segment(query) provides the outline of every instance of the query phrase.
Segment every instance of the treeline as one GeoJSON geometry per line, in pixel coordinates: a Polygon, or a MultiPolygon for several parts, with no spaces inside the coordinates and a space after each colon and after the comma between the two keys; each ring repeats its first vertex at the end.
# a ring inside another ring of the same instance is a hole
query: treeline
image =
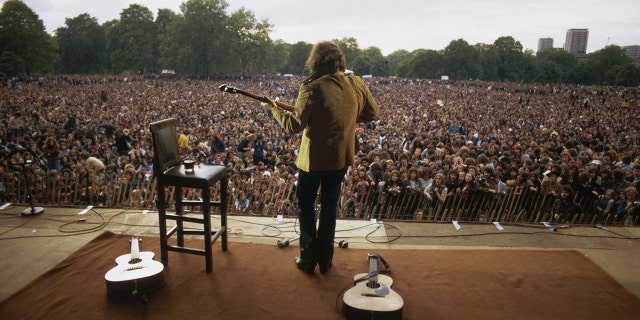
{"type": "MultiPolygon", "coordinates": [[[[99,24],[95,18],[86,13],[65,20],[65,25],[55,30],[54,35],[49,35],[37,14],[20,0],[6,0],[0,12],[0,75],[4,77],[48,73],[75,74],[159,74],[164,70],[171,70],[181,77],[245,76],[275,74],[308,74],[303,65],[313,44],[304,42],[291,44],[269,38],[272,26],[268,20],[257,20],[252,11],[243,8],[227,13],[229,5],[226,0],[187,0],[181,4],[179,13],[160,8],[155,16],[146,6],[132,4],[120,12],[120,18],[99,24]]],[[[566,83],[592,85],[640,86],[640,69],[621,47],[612,45],[579,58],[555,47],[535,54],[530,50],[524,50],[520,42],[511,36],[503,36],[495,40],[493,44],[470,44],[462,39],[453,40],[444,50],[419,49],[414,51],[398,50],[386,56],[376,47],[360,48],[355,38],[334,39],[344,51],[349,68],[359,75],[389,76],[436,79],[447,74],[451,80],[467,80],[502,81],[532,83],[566,83]]]]}

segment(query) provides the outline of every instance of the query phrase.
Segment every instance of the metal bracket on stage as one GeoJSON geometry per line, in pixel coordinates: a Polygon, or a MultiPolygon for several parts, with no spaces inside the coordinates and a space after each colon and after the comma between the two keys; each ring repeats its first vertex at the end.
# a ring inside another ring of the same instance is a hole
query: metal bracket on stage
{"type": "MultiPolygon", "coordinates": [[[[278,240],[276,245],[280,248],[283,248],[288,246],[293,242],[299,240],[299,236],[296,236],[296,237],[289,239],[278,240]]],[[[344,240],[336,241],[335,239],[334,242],[336,244],[341,248],[348,248],[348,242],[344,240]]]]}

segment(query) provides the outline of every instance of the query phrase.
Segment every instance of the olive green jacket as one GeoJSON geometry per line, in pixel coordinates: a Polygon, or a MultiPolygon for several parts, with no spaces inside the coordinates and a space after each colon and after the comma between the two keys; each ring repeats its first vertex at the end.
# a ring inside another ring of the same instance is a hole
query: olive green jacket
{"type": "Polygon", "coordinates": [[[367,86],[361,78],[354,76],[345,76],[341,71],[301,84],[293,113],[272,107],[272,111],[275,118],[288,133],[298,133],[303,131],[302,139],[295,163],[298,169],[308,172],[336,170],[341,169],[353,164],[356,146],[356,123],[362,123],[376,120],[379,116],[379,108],[367,86]]]}

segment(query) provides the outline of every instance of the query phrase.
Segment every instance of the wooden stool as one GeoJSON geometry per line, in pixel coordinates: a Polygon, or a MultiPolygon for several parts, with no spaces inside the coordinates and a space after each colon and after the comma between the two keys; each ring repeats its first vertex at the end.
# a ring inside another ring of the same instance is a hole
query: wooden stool
{"type": "Polygon", "coordinates": [[[159,218],[161,253],[161,262],[168,267],[168,251],[172,251],[192,254],[203,255],[206,260],[206,272],[210,273],[212,269],[212,244],[221,237],[222,251],[228,250],[227,228],[228,182],[226,166],[210,165],[195,165],[187,162],[187,170],[181,159],[178,147],[176,129],[178,122],[175,118],[150,123],[150,130],[152,134],[154,154],[153,161],[153,172],[156,179],[157,200],[156,201],[159,218]],[[184,247],[184,234],[202,235],[204,239],[204,249],[184,247]],[[220,207],[221,224],[219,229],[212,231],[211,222],[211,207],[220,207]],[[201,189],[201,200],[183,200],[183,188],[201,189]],[[175,206],[175,213],[167,213],[168,204],[165,189],[171,186],[175,187],[173,199],[175,206]],[[184,207],[202,207],[202,217],[186,216],[184,207]],[[220,201],[212,201],[211,196],[212,189],[219,181],[220,201]],[[186,222],[190,223],[201,224],[203,228],[193,229],[185,228],[186,222]],[[174,220],[176,224],[167,231],[167,220],[174,220]],[[169,239],[176,234],[176,245],[169,245],[169,239]]]}

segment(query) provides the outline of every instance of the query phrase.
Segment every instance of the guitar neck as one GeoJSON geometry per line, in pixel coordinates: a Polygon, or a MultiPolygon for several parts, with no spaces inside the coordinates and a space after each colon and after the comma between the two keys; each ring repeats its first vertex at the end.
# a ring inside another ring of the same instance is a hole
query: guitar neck
{"type": "MultiPolygon", "coordinates": [[[[229,87],[225,85],[221,85],[219,89],[223,92],[227,92],[236,93],[255,99],[261,102],[270,103],[269,99],[263,96],[261,96],[242,90],[238,89],[234,87],[229,87]]],[[[274,103],[281,109],[291,112],[295,112],[295,107],[291,105],[277,101],[274,103]]]]}
{"type": "MultiPolygon", "coordinates": [[[[251,93],[240,90],[237,90],[238,92],[239,93],[265,103],[270,103],[270,101],[263,96],[259,96],[251,93]]],[[[284,111],[294,112],[295,108],[295,107],[288,104],[277,101],[274,101],[277,106],[281,109],[286,110],[284,111]]]]}
{"type": "Polygon", "coordinates": [[[373,254],[369,254],[369,281],[368,279],[369,284],[373,285],[377,283],[378,283],[378,267],[377,269],[378,263],[378,258],[377,256],[373,254]]]}
{"type": "Polygon", "coordinates": [[[132,237],[131,244],[131,254],[130,252],[131,258],[131,262],[133,262],[135,263],[140,261],[139,240],[138,239],[138,237],[132,237]]]}

